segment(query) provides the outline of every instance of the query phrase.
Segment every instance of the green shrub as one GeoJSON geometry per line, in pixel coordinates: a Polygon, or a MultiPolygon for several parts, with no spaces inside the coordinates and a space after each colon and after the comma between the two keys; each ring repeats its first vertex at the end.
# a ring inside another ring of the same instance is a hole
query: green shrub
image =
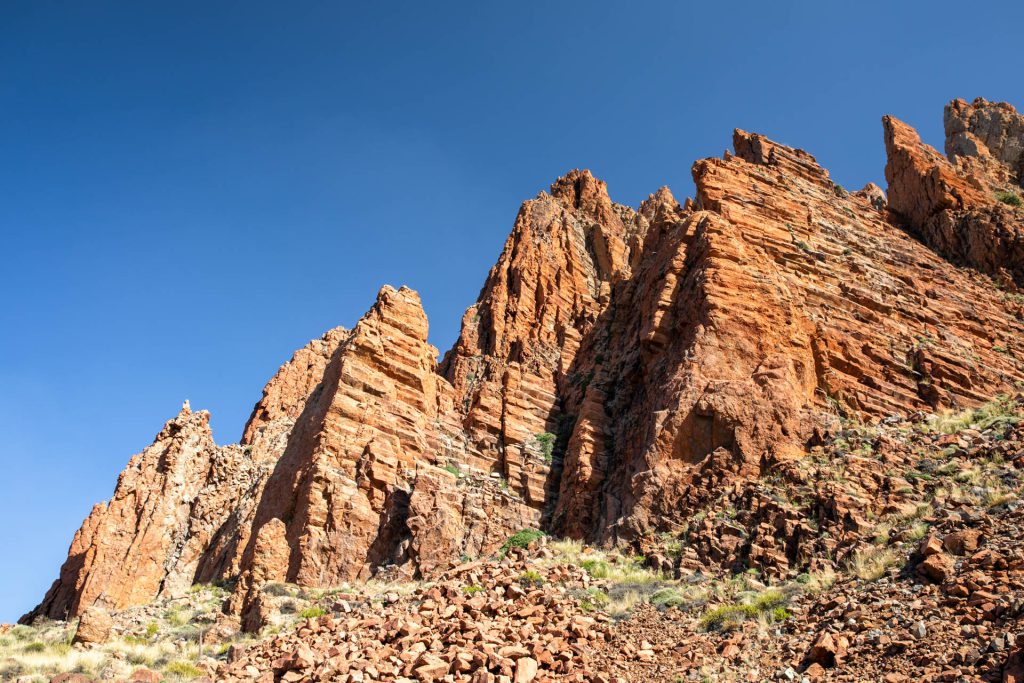
{"type": "Polygon", "coordinates": [[[482,586],[476,585],[463,586],[462,591],[463,593],[471,596],[476,594],[485,590],[482,586]]]}
{"type": "Polygon", "coordinates": [[[158,633],[159,629],[158,622],[152,621],[147,625],[145,633],[148,638],[152,639],[158,633]]]}
{"type": "Polygon", "coordinates": [[[1019,195],[1010,191],[1000,191],[995,194],[997,200],[1010,206],[1017,207],[1021,207],[1024,203],[1019,195]]]}
{"type": "Polygon", "coordinates": [[[188,612],[181,608],[173,608],[165,612],[164,617],[173,627],[180,627],[189,623],[191,619],[191,616],[188,612]]]}
{"type": "Polygon", "coordinates": [[[42,642],[38,641],[34,641],[24,646],[23,651],[26,653],[43,653],[46,649],[46,644],[42,642]]]}
{"type": "Polygon", "coordinates": [[[326,613],[324,609],[318,606],[311,606],[299,612],[299,617],[304,619],[315,618],[326,615],[326,613]]]}
{"type": "Polygon", "coordinates": [[[553,454],[556,437],[555,435],[549,432],[543,432],[535,435],[535,437],[539,445],[545,462],[547,463],[551,463],[553,459],[553,454]]]}
{"type": "Polygon", "coordinates": [[[508,550],[514,547],[519,548],[526,548],[532,543],[547,535],[544,532],[537,529],[525,529],[518,532],[508,539],[501,547],[501,555],[507,554],[508,550]]]}
{"type": "Polygon", "coordinates": [[[442,468],[451,474],[457,477],[459,476],[460,472],[459,468],[452,464],[447,464],[442,468]]]}

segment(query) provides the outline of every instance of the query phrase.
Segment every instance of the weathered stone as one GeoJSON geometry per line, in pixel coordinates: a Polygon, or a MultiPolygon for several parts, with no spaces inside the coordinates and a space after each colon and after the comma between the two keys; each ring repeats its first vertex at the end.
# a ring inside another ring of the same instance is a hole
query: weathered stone
{"type": "Polygon", "coordinates": [[[87,644],[101,644],[106,642],[110,637],[113,621],[107,610],[97,606],[92,606],[82,613],[72,642],[87,644]]]}

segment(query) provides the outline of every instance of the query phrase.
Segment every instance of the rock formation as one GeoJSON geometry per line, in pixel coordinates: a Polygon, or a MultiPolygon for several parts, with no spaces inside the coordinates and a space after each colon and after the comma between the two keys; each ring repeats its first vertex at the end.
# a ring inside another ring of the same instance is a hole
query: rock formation
{"type": "Polygon", "coordinates": [[[737,130],[731,153],[693,165],[697,197],[680,202],[664,187],[635,209],[612,203],[604,184],[585,171],[573,171],[521,207],[508,241],[474,305],[464,315],[460,337],[439,365],[417,293],[384,286],[371,309],[351,330],[336,328],[297,352],[267,384],[238,445],[216,446],[208,429],[208,414],[184,409],[126,468],[110,502],[96,507],[77,533],[59,579],[29,618],[77,616],[93,605],[113,610],[184,592],[194,582],[239,579],[226,608],[252,630],[262,624],[263,585],[271,580],[323,587],[387,572],[409,577],[434,576],[459,558],[492,554],[511,533],[531,526],[600,543],[641,543],[656,532],[675,530],[731,483],[798,460],[845,418],[871,420],[980,403],[1024,381],[1024,315],[1019,298],[997,289],[1022,284],[1024,212],[998,198],[1021,184],[1021,118],[1012,108],[980,101],[947,107],[947,160],[898,120],[885,118],[888,196],[873,184],[854,194],[835,184],[810,154],[737,130]]]}
{"type": "Polygon", "coordinates": [[[1003,286],[1018,287],[1024,284],[1024,213],[1020,198],[1022,181],[1021,162],[1024,146],[1024,119],[1009,104],[992,104],[979,98],[972,105],[957,99],[946,107],[945,120],[948,160],[934,149],[923,143],[912,128],[892,117],[883,118],[888,161],[885,172],[889,187],[889,206],[930,246],[946,258],[971,266],[992,276],[1003,286]]]}

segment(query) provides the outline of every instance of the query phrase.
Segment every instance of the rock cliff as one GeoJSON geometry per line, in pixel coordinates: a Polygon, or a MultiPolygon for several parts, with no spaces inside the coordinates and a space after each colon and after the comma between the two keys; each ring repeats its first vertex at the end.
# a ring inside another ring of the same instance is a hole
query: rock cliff
{"type": "Polygon", "coordinates": [[[696,196],[681,203],[664,187],[634,209],[611,202],[606,186],[586,171],[573,171],[523,206],[476,303],[466,311],[456,345],[438,362],[419,297],[409,288],[383,287],[371,309],[351,330],[336,328],[295,353],[268,383],[237,445],[217,446],[208,429],[208,414],[184,408],[125,469],[110,502],[97,506],[74,538],[67,562],[43,602],[25,618],[77,616],[92,605],[118,609],[185,592],[194,582],[239,579],[226,608],[252,630],[264,623],[262,585],[272,580],[322,587],[385,573],[408,577],[435,576],[461,557],[490,555],[514,532],[532,526],[602,544],[640,544],[657,532],[675,531],[732,483],[799,460],[846,418],[871,420],[978,404],[1024,382],[1024,310],[1013,290],[1024,281],[1024,212],[1013,204],[1022,182],[1022,118],[1009,105],[956,101],[946,107],[947,158],[921,142],[913,128],[885,117],[888,193],[872,184],[853,194],[836,184],[809,153],[736,130],[731,153],[693,164],[696,196]]]}

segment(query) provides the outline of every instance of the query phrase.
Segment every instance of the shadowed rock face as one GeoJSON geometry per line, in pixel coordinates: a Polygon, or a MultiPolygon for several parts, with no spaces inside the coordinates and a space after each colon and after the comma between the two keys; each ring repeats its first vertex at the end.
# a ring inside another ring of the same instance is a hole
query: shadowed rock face
{"type": "Polygon", "coordinates": [[[995,192],[1020,182],[1019,117],[1008,105],[955,102],[946,109],[949,162],[896,119],[885,118],[889,198],[874,184],[852,194],[834,184],[810,154],[737,130],[732,154],[695,163],[696,199],[680,203],[663,187],[634,210],[611,202],[604,184],[585,171],[573,171],[521,207],[509,239],[474,305],[465,313],[460,337],[439,366],[418,294],[386,286],[353,330],[337,328],[297,352],[268,383],[238,445],[216,446],[205,414],[184,409],[124,471],[111,501],[96,507],[77,534],[59,579],[30,616],[73,617],[92,605],[119,608],[186,591],[191,582],[239,577],[228,606],[250,630],[262,624],[261,585],[274,579],[321,587],[386,571],[430,577],[459,557],[490,554],[518,529],[535,526],[599,542],[632,542],[677,526],[730,483],[804,454],[807,443],[831,429],[839,414],[873,418],[979,403],[1024,380],[1021,309],[978,270],[1005,282],[1019,281],[1021,212],[995,200],[995,192]]]}

